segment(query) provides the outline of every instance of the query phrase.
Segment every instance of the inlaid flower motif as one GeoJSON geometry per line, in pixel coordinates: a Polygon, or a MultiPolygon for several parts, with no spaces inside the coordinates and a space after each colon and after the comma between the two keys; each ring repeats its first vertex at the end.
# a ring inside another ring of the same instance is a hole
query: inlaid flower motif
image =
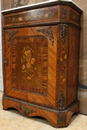
{"type": "Polygon", "coordinates": [[[12,22],[15,22],[15,17],[13,17],[12,20],[12,22]]]}
{"type": "Polygon", "coordinates": [[[31,64],[34,64],[35,62],[35,58],[32,58],[31,60],[31,64]]]}
{"type": "Polygon", "coordinates": [[[67,55],[64,55],[64,59],[67,59],[67,55]]]}
{"type": "Polygon", "coordinates": [[[29,14],[28,16],[27,14],[25,17],[26,20],[29,20],[30,18],[29,14]]]}
{"type": "Polygon", "coordinates": [[[60,58],[60,62],[64,61],[63,60],[63,58],[60,58]]]}
{"type": "Polygon", "coordinates": [[[31,63],[27,63],[26,66],[27,68],[31,68],[31,63]]]}
{"type": "Polygon", "coordinates": [[[47,14],[46,12],[45,17],[48,17],[48,13],[47,14]]]}
{"type": "Polygon", "coordinates": [[[31,80],[31,77],[29,76],[28,75],[27,80],[31,80]]]}
{"type": "Polygon", "coordinates": [[[23,65],[22,67],[23,71],[25,69],[25,65],[23,65]]]}
{"type": "Polygon", "coordinates": [[[35,57],[34,50],[28,46],[26,47],[24,47],[22,53],[21,61],[21,65],[22,73],[24,73],[24,79],[29,80],[33,80],[31,79],[35,77],[36,69],[35,64],[36,60],[35,57]]]}
{"type": "Polygon", "coordinates": [[[23,18],[21,17],[18,18],[19,21],[23,21],[23,18]]]}

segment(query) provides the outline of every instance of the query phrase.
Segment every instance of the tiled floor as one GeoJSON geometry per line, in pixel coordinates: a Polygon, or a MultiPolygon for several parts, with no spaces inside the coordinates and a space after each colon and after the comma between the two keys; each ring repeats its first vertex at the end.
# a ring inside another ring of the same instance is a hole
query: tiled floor
{"type": "Polygon", "coordinates": [[[65,128],[55,128],[50,125],[49,122],[44,119],[40,118],[42,119],[38,118],[33,118],[22,116],[18,111],[14,110],[3,110],[2,107],[2,92],[0,92],[0,130],[87,130],[87,116],[82,115],[80,114],[77,116],[74,115],[71,119],[69,126],[65,128]]]}

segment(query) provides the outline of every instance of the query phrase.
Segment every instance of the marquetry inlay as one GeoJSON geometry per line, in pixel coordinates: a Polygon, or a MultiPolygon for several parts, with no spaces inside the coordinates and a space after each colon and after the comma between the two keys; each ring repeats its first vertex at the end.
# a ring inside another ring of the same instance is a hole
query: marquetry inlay
{"type": "Polygon", "coordinates": [[[62,8],[62,9],[61,13],[62,11],[61,15],[62,19],[68,18],[67,17],[67,8],[62,8]]]}
{"type": "Polygon", "coordinates": [[[26,11],[23,13],[18,13],[14,15],[9,16],[11,17],[7,16],[5,18],[5,25],[11,24],[9,25],[13,24],[15,25],[19,23],[23,24],[21,23],[26,23],[27,25],[27,22],[31,23],[32,21],[35,22],[41,20],[46,21],[52,19],[53,19],[53,21],[58,18],[58,9],[53,7],[52,8],[48,8],[44,9],[44,8],[31,11],[26,11]]]}
{"type": "Polygon", "coordinates": [[[80,24],[80,18],[78,14],[72,10],[70,10],[70,20],[71,20],[76,23],[79,24],[80,24]]]}
{"type": "Polygon", "coordinates": [[[47,79],[48,71],[47,67],[48,59],[48,45],[47,38],[44,36],[38,35],[40,36],[19,36],[12,39],[11,48],[11,56],[12,54],[11,65],[12,63],[11,70],[13,75],[12,76],[12,88],[16,89],[20,89],[23,90],[25,86],[25,91],[28,91],[41,94],[47,94],[47,79]],[[18,74],[15,72],[19,71],[19,73],[18,74]],[[40,65],[43,64],[42,66],[40,65]]]}

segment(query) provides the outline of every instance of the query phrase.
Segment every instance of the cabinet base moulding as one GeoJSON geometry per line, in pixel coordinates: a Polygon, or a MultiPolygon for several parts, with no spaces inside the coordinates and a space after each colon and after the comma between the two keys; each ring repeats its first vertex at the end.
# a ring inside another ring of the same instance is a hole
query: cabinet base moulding
{"type": "Polygon", "coordinates": [[[78,114],[78,108],[79,102],[78,100],[76,101],[66,109],[64,110],[59,111],[59,110],[52,109],[45,107],[34,104],[29,103],[24,101],[22,101],[18,99],[13,98],[5,96],[3,96],[3,109],[5,110],[9,108],[13,108],[17,109],[20,113],[26,116],[32,117],[39,116],[44,118],[49,121],[50,124],[54,127],[65,127],[69,125],[70,120],[71,116],[75,113],[76,114],[78,114]]]}

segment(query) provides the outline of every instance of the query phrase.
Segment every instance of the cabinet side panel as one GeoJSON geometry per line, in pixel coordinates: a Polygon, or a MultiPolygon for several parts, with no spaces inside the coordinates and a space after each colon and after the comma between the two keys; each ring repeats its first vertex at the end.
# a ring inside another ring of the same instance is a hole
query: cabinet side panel
{"type": "Polygon", "coordinates": [[[75,27],[70,26],[69,29],[69,51],[68,66],[68,79],[67,94],[67,107],[73,102],[77,99],[77,92],[78,78],[78,65],[79,51],[79,29],[75,27]]]}

